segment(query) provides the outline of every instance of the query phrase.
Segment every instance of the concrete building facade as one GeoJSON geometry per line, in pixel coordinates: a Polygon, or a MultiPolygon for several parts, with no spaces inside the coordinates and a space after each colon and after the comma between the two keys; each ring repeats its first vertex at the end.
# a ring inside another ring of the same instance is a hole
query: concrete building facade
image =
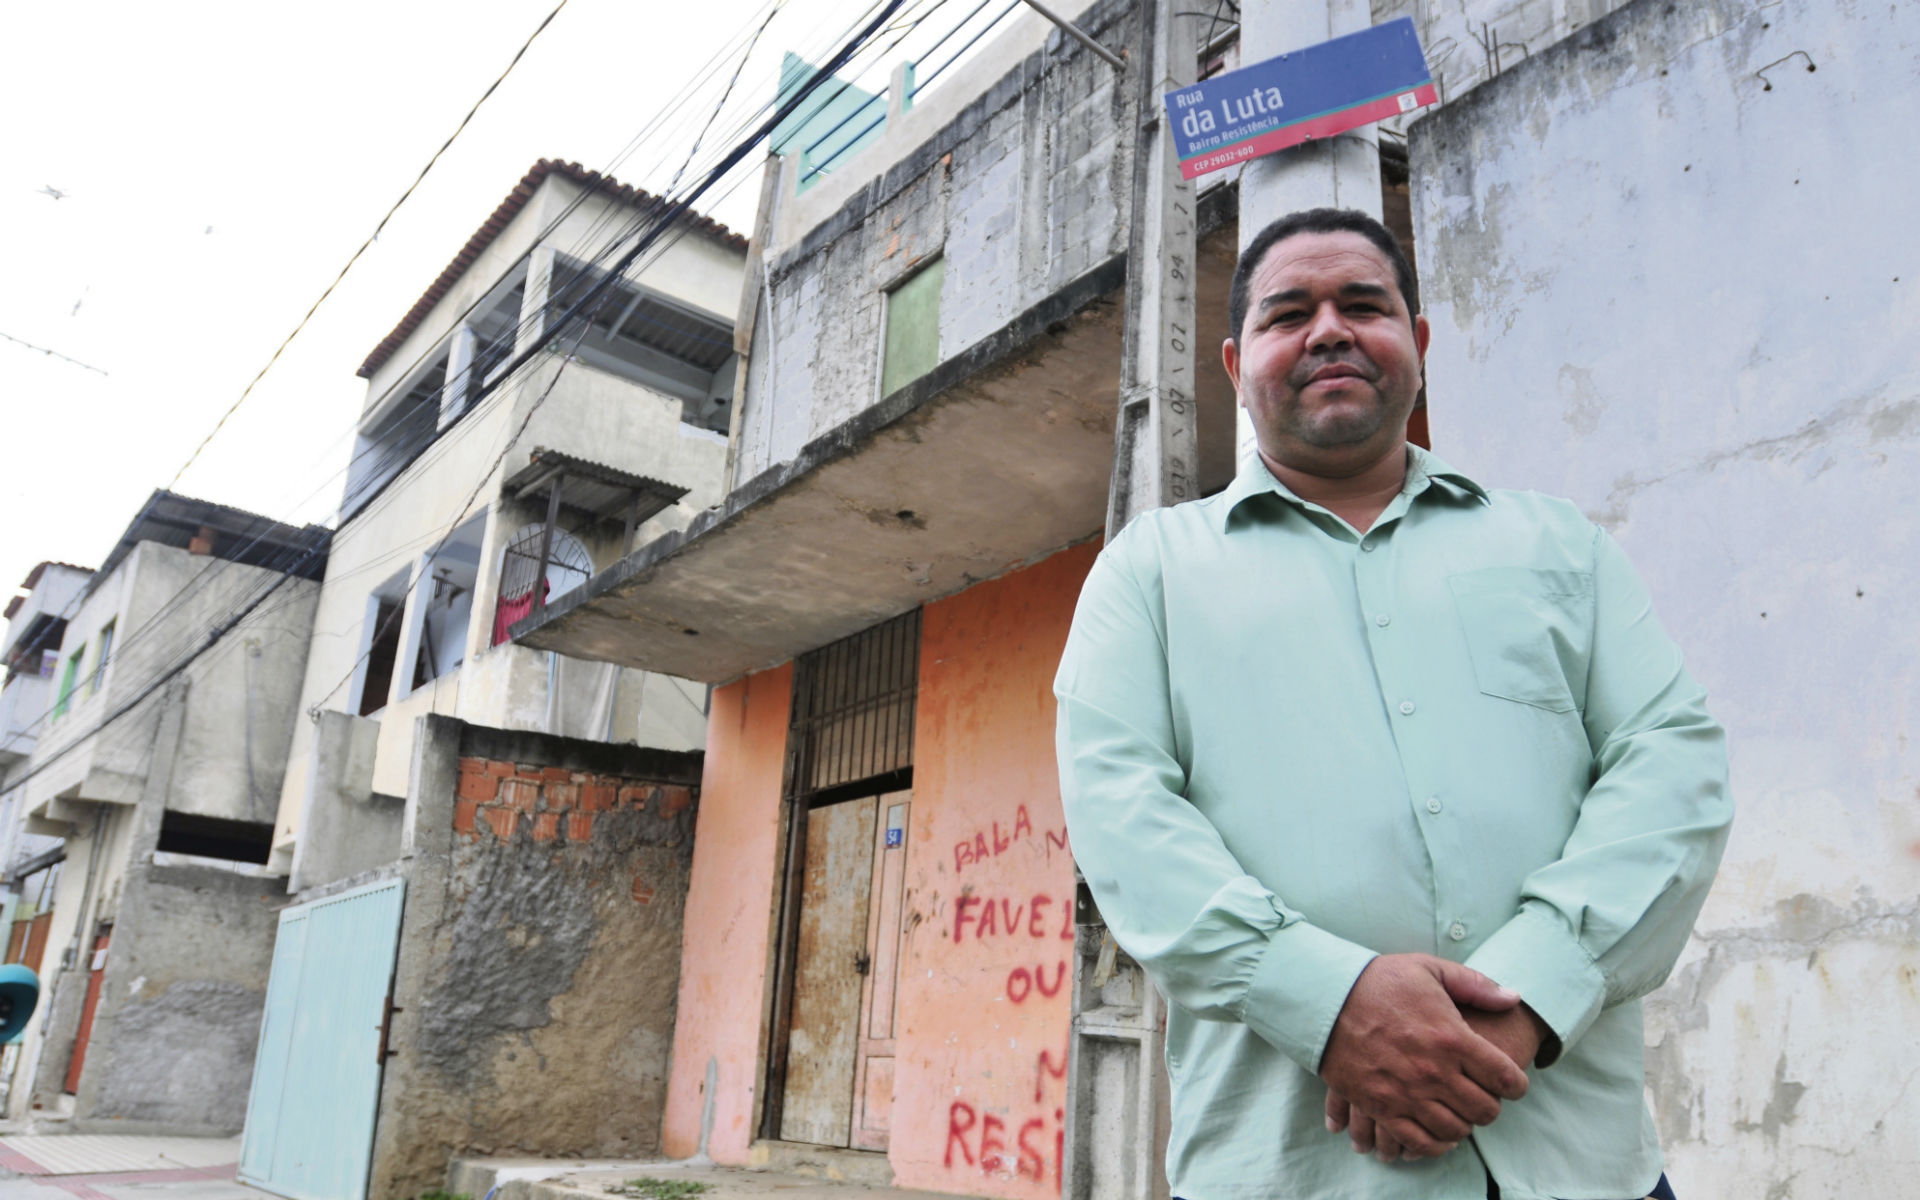
{"type": "Polygon", "coordinates": [[[298,892],[331,877],[317,862],[346,831],[336,810],[406,795],[415,719],[429,711],[496,728],[677,748],[698,746],[704,721],[704,689],[676,679],[573,661],[510,644],[499,631],[531,608],[550,502],[560,488],[544,596],[554,600],[619,554],[623,545],[683,526],[720,495],[732,385],[732,312],[737,302],[744,240],[706,219],[695,219],[651,251],[586,319],[560,324],[570,305],[601,277],[588,263],[609,241],[628,244],[658,200],[575,165],[542,160],[528,173],[361,367],[368,389],[308,664],[291,765],[280,793],[274,855],[298,892]],[[516,354],[539,352],[525,368],[503,377],[516,354]],[[325,838],[303,836],[316,820],[331,831],[325,838]]]}
{"type": "Polygon", "coordinates": [[[286,882],[266,867],[276,782],[283,773],[328,531],[294,528],[246,512],[162,491],[154,493],[98,570],[64,606],[53,697],[32,752],[13,775],[26,834],[60,839],[63,858],[42,940],[43,998],[15,1059],[8,1115],[65,1117],[74,1130],[232,1133],[240,1126],[271,949],[272,909],[286,882]]]}
{"type": "Polygon", "coordinates": [[[1436,329],[1427,367],[1439,443],[1462,470],[1572,498],[1630,552],[1728,731],[1738,812],[1719,880],[1672,980],[1646,1003],[1650,1095],[1676,1186],[1702,1195],[1812,1197],[1901,1192],[1920,1133],[1920,1046],[1886,1032],[1920,1023],[1920,759],[1913,727],[1920,644],[1906,615],[1920,557],[1910,491],[1920,460],[1920,380],[1908,338],[1920,308],[1911,241],[1897,234],[1920,216],[1913,157],[1886,153],[1902,111],[1920,96],[1920,13],[1906,5],[1786,5],[1709,0],[1676,6],[1637,0],[1413,126],[1414,197],[1425,301],[1436,329]]]}

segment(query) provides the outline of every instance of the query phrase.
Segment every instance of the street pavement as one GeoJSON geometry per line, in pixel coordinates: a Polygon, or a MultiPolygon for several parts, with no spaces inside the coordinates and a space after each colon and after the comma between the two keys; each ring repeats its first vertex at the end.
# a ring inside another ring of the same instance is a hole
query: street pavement
{"type": "Polygon", "coordinates": [[[240,1151],[240,1139],[0,1134],[0,1200],[274,1200],[269,1194],[236,1182],[235,1173],[240,1151]]]}

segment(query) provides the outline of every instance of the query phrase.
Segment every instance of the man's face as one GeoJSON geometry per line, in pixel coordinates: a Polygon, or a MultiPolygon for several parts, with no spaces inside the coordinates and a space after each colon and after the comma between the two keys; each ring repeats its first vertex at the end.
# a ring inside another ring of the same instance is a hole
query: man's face
{"type": "Polygon", "coordinates": [[[1271,246],[1251,279],[1248,314],[1243,329],[1223,346],[1224,363],[1255,429],[1260,449],[1269,460],[1309,474],[1343,476],[1365,468],[1404,442],[1406,423],[1421,385],[1421,370],[1430,332],[1425,317],[1411,319],[1388,259],[1362,234],[1343,232],[1297,234],[1271,246]]]}

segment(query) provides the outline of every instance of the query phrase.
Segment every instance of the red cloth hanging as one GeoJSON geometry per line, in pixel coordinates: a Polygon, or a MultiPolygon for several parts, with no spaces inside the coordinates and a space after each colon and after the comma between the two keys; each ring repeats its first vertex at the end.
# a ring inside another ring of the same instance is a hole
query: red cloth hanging
{"type": "MultiPolygon", "coordinates": [[[[522,596],[512,599],[503,598],[498,601],[493,629],[491,645],[496,646],[509,640],[510,627],[531,614],[534,607],[534,590],[530,587],[522,596]]],[[[549,580],[544,591],[550,595],[551,585],[549,580]]]]}

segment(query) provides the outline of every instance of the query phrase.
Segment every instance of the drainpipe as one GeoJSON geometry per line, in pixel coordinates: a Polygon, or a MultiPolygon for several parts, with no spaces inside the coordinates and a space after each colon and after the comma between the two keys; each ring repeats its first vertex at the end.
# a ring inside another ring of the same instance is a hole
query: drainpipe
{"type": "Polygon", "coordinates": [[[548,689],[546,723],[546,733],[558,735],[559,696],[558,691],[558,656],[556,651],[547,651],[548,667],[548,689]]]}
{"type": "Polygon", "coordinates": [[[80,920],[75,923],[73,936],[62,957],[62,970],[72,969],[78,962],[83,943],[87,938],[98,904],[94,894],[100,858],[104,852],[103,841],[104,821],[106,813],[104,805],[96,804],[92,832],[89,842],[89,854],[86,878],[82,895],[80,920]]]}

